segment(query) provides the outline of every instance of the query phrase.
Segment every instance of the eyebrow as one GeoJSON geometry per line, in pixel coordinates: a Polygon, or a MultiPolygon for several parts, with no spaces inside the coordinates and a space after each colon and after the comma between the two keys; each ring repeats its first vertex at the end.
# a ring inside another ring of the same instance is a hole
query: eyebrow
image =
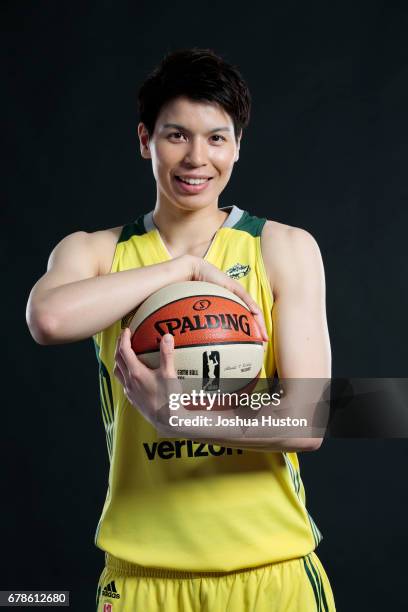
{"type": "MultiPolygon", "coordinates": [[[[163,125],[163,128],[173,128],[181,130],[188,132],[190,132],[187,128],[181,125],[172,123],[167,123],[163,125]]],[[[213,129],[208,132],[211,133],[222,131],[231,131],[230,127],[226,126],[222,126],[224,127],[218,127],[213,129]]]]}

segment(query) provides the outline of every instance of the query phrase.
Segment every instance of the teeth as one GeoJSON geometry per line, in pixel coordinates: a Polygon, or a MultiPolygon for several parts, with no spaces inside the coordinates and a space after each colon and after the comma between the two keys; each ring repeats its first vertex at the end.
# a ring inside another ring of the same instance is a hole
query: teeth
{"type": "Polygon", "coordinates": [[[197,179],[187,178],[177,177],[183,182],[193,185],[197,185],[205,183],[209,179],[197,179]]]}

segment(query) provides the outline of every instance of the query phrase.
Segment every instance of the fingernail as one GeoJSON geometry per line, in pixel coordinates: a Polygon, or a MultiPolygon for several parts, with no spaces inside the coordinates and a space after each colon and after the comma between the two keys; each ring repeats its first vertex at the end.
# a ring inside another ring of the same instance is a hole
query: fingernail
{"type": "Polygon", "coordinates": [[[165,334],[163,338],[164,342],[167,344],[171,344],[172,342],[172,335],[170,334],[165,334]]]}

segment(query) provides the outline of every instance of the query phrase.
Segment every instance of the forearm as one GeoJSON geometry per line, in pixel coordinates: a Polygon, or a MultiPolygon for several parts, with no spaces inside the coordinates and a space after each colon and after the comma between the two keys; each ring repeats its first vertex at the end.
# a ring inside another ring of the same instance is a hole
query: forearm
{"type": "MultiPolygon", "coordinates": [[[[174,403],[176,399],[173,394],[173,405],[161,401],[161,407],[156,413],[156,425],[159,435],[183,437],[207,443],[264,452],[297,452],[315,450],[319,447],[325,434],[329,412],[329,407],[323,395],[326,385],[325,378],[306,381],[292,381],[285,385],[286,392],[269,395],[269,402],[255,409],[249,407],[253,404],[248,402],[246,396],[239,400],[237,406],[221,409],[197,409],[199,402],[195,399],[188,408],[181,402],[174,403]]],[[[254,399],[259,400],[260,393],[254,395],[254,399]]]]}
{"type": "MultiPolygon", "coordinates": [[[[222,446],[257,452],[304,452],[319,449],[323,438],[285,438],[281,437],[277,438],[251,439],[247,437],[221,437],[218,435],[209,437],[197,434],[195,435],[191,429],[181,428],[178,436],[211,445],[222,446]]],[[[171,433],[174,437],[176,433],[174,430],[171,433]]]]}
{"type": "Polygon", "coordinates": [[[87,338],[108,327],[141,303],[150,295],[165,285],[186,280],[191,277],[191,260],[187,255],[166,262],[145,267],[90,278],[66,284],[43,291],[38,297],[34,287],[27,306],[27,321],[31,332],[36,341],[40,336],[43,344],[57,344],[71,342],[87,338]]]}
{"type": "Polygon", "coordinates": [[[195,437],[195,440],[204,443],[214,445],[240,449],[249,451],[258,452],[302,452],[314,449],[311,442],[302,438],[298,439],[294,438],[290,439],[279,438],[272,440],[271,439],[267,445],[265,441],[257,440],[251,444],[248,438],[233,438],[235,439],[227,438],[207,439],[195,437]]]}

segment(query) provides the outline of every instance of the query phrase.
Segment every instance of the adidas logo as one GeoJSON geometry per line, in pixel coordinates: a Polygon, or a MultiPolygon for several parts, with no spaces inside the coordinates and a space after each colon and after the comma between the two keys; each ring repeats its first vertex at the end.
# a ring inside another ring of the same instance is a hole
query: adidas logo
{"type": "Polygon", "coordinates": [[[227,270],[226,269],[226,274],[230,277],[234,279],[238,279],[248,275],[251,269],[249,265],[245,265],[238,263],[236,263],[236,264],[227,270]]]}
{"type": "Polygon", "coordinates": [[[110,583],[105,586],[102,592],[102,595],[108,597],[118,599],[120,598],[120,594],[116,591],[115,581],[111,581],[110,583]]]}

